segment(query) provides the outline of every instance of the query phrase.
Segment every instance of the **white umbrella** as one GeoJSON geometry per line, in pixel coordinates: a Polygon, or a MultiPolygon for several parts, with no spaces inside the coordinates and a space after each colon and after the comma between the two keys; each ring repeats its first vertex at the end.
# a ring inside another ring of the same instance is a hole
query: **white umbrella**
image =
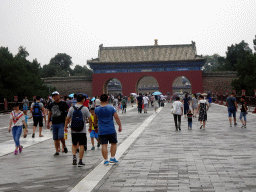
{"type": "Polygon", "coordinates": [[[136,93],[130,93],[130,95],[138,96],[137,95],[136,93]]]}

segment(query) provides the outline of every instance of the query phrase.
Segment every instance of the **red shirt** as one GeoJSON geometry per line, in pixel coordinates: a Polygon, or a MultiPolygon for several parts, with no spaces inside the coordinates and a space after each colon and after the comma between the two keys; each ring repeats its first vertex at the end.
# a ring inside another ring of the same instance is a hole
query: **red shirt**
{"type": "Polygon", "coordinates": [[[89,100],[87,99],[83,102],[83,106],[89,107],[89,106],[88,103],[89,105],[89,100]]]}

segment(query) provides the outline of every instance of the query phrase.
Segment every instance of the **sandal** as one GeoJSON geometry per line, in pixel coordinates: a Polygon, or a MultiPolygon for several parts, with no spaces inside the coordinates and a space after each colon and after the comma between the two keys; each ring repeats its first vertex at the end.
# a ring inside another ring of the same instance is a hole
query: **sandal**
{"type": "Polygon", "coordinates": [[[39,135],[39,137],[45,137],[43,135],[39,135]]]}

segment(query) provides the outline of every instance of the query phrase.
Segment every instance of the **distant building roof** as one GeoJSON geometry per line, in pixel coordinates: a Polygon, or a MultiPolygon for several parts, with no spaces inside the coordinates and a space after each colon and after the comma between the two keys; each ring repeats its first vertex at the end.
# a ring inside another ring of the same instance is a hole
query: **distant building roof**
{"type": "Polygon", "coordinates": [[[152,46],[137,46],[115,47],[105,47],[101,44],[99,47],[98,58],[87,61],[89,63],[111,63],[144,62],[150,62],[155,61],[159,62],[164,61],[171,61],[198,60],[202,60],[202,57],[198,56],[196,50],[195,41],[190,44],[172,45],[158,45],[156,44],[152,46]]]}

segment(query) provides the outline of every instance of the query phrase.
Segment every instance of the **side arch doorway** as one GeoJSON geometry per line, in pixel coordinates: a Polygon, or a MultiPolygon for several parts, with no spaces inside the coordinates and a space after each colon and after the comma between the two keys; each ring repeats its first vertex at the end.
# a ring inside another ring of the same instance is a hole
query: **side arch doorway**
{"type": "Polygon", "coordinates": [[[103,93],[106,94],[110,94],[115,95],[122,94],[122,85],[120,81],[118,79],[114,78],[112,79],[110,79],[105,82],[103,86],[103,93]]]}
{"type": "Polygon", "coordinates": [[[159,85],[157,81],[154,77],[150,76],[144,76],[140,78],[136,84],[136,90],[135,88],[137,94],[141,93],[144,94],[148,93],[152,94],[154,92],[159,91],[159,85]]]}
{"type": "Polygon", "coordinates": [[[190,80],[184,76],[180,76],[178,77],[173,81],[172,88],[172,93],[178,95],[182,95],[188,93],[186,94],[191,94],[192,90],[192,86],[190,80]]]}

